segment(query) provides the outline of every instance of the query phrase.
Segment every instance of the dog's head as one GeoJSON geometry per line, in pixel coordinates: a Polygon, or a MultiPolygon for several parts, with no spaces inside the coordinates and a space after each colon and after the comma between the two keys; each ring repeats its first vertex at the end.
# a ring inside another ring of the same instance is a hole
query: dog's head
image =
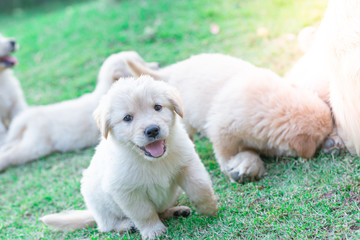
{"type": "Polygon", "coordinates": [[[303,98],[300,102],[308,101],[305,104],[299,107],[298,111],[292,111],[295,113],[291,117],[292,125],[295,126],[292,130],[292,134],[288,134],[289,139],[288,140],[290,147],[296,151],[298,156],[304,158],[311,158],[315,153],[318,147],[320,147],[326,137],[332,132],[333,128],[333,124],[332,117],[330,109],[326,103],[324,102],[314,94],[304,89],[298,89],[299,93],[299,97],[303,98]]]}
{"type": "Polygon", "coordinates": [[[116,141],[127,145],[149,160],[154,160],[166,155],[167,140],[170,135],[175,122],[176,114],[182,117],[183,115],[181,100],[178,93],[174,88],[163,82],[154,80],[148,76],[142,76],[137,79],[131,78],[121,79],[112,86],[108,93],[104,96],[94,114],[96,120],[102,134],[107,139],[109,134],[116,141]]]}
{"type": "Polygon", "coordinates": [[[98,80],[105,79],[111,79],[113,83],[119,79],[119,78],[132,77],[133,75],[126,62],[129,61],[135,62],[143,65],[156,71],[159,68],[159,64],[155,62],[151,62],[149,63],[144,61],[142,57],[135,51],[121,51],[123,52],[116,53],[109,56],[104,62],[99,72],[98,80]]]}
{"type": "Polygon", "coordinates": [[[0,34],[0,72],[4,71],[6,69],[14,66],[17,62],[16,58],[9,55],[17,49],[17,46],[15,40],[11,38],[6,38],[0,34]]]}

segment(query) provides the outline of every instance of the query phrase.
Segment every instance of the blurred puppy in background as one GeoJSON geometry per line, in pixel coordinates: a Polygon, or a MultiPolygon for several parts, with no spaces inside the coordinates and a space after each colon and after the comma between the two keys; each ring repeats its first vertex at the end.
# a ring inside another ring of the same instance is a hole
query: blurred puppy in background
{"type": "Polygon", "coordinates": [[[256,179],[262,176],[265,171],[264,164],[259,157],[259,153],[274,156],[297,156],[308,158],[313,156],[317,148],[332,129],[332,124],[330,110],[316,95],[304,89],[291,86],[278,76],[270,71],[256,67],[251,64],[240,59],[220,54],[201,54],[164,68],[157,72],[135,62],[128,61],[129,66],[135,75],[149,74],[155,78],[168,82],[179,90],[184,103],[184,123],[190,136],[196,132],[200,132],[209,137],[214,146],[215,154],[222,170],[235,181],[242,182],[246,179],[256,179]]]}
{"type": "Polygon", "coordinates": [[[324,148],[325,152],[333,151],[340,152],[347,150],[354,154],[360,155],[360,112],[358,105],[360,98],[358,93],[360,89],[359,65],[357,60],[360,56],[360,45],[359,34],[360,26],[358,19],[358,14],[360,10],[360,5],[359,1],[353,0],[330,0],[324,17],[316,33],[309,49],[303,57],[297,62],[286,76],[289,80],[298,85],[309,89],[318,94],[331,107],[336,125],[333,132],[325,143],[324,148]]]}
{"type": "Polygon", "coordinates": [[[96,222],[99,230],[103,232],[114,231],[121,232],[129,230],[134,227],[140,230],[143,239],[152,239],[163,234],[167,230],[161,220],[176,216],[186,216],[190,215],[190,209],[185,206],[173,207],[183,189],[194,204],[198,212],[207,215],[216,215],[217,205],[210,178],[183,126],[178,115],[183,116],[181,100],[176,90],[165,83],[153,80],[150,76],[143,76],[138,79],[129,78],[118,80],[102,100],[94,115],[103,136],[88,169],[84,171],[81,183],[81,190],[88,210],[48,215],[40,219],[46,224],[62,230],[71,230],[83,228],[96,222]]]}
{"type": "MultiPolygon", "coordinates": [[[[98,75],[98,81],[95,90],[91,93],[85,94],[79,98],[45,106],[37,106],[29,108],[21,113],[11,124],[4,144],[0,149],[0,171],[12,165],[16,165],[23,164],[54,152],[69,152],[96,145],[99,141],[99,132],[95,122],[92,117],[92,113],[98,104],[101,97],[106,93],[113,83],[121,77],[131,76],[131,73],[126,64],[126,59],[131,59],[136,62],[147,65],[139,55],[135,52],[130,51],[114,54],[107,58],[103,64],[98,75]]],[[[157,64],[151,63],[149,67],[157,67],[157,64]]]]}
{"type": "Polygon", "coordinates": [[[9,55],[17,49],[17,45],[14,39],[10,38],[6,38],[0,34],[0,146],[1,146],[5,138],[7,130],[11,122],[17,114],[24,110],[27,106],[20,84],[18,80],[15,76],[11,68],[17,64],[17,59],[9,55]]]}

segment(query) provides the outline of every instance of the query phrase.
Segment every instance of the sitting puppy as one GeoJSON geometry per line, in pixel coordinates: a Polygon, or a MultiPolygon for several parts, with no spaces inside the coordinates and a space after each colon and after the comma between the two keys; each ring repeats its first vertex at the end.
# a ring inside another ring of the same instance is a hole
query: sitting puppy
{"type": "Polygon", "coordinates": [[[120,232],[129,230],[134,226],[139,229],[143,239],[153,239],[165,232],[166,228],[160,219],[182,215],[187,216],[190,212],[189,207],[173,207],[182,189],[186,192],[200,213],[208,215],[216,215],[217,210],[216,201],[208,173],[196,153],[193,145],[176,114],[182,116],[183,112],[179,97],[175,89],[162,82],[154,81],[150,76],[143,76],[138,79],[122,79],[115,83],[101,102],[94,114],[102,134],[103,138],[98,146],[88,169],[84,171],[81,183],[81,190],[88,210],[48,215],[40,219],[46,224],[61,229],[80,229],[96,221],[99,231],[106,232],[113,230],[120,232]]]}
{"type": "Polygon", "coordinates": [[[0,34],[0,145],[1,145],[5,137],[8,127],[10,123],[18,113],[25,109],[27,105],[19,82],[17,78],[15,77],[11,68],[17,64],[16,58],[8,55],[16,50],[16,43],[14,39],[6,38],[0,34]]]}
{"type": "MultiPolygon", "coordinates": [[[[135,52],[122,52],[117,54],[112,55],[106,59],[101,68],[99,73],[97,86],[93,92],[84,95],[79,98],[49,105],[32,107],[21,113],[11,124],[7,135],[5,143],[0,149],[0,171],[12,165],[16,165],[23,164],[54,152],[69,152],[96,145],[99,141],[99,131],[93,118],[92,113],[98,104],[100,99],[108,90],[111,86],[119,77],[130,76],[131,73],[125,62],[126,59],[131,59],[136,62],[145,63],[139,55],[135,52]]],[[[148,67],[153,67],[153,63],[148,67]]]]}
{"type": "Polygon", "coordinates": [[[330,109],[320,98],[308,90],[290,85],[271,71],[258,68],[237,75],[228,81],[215,97],[207,119],[207,130],[209,138],[213,144],[214,151],[221,168],[225,172],[236,182],[242,182],[247,179],[255,179],[261,177],[265,171],[263,164],[259,154],[270,156],[297,156],[305,158],[310,158],[314,155],[317,148],[332,131],[332,119],[330,109]]]}
{"type": "Polygon", "coordinates": [[[174,86],[178,89],[184,102],[184,123],[190,136],[196,132],[200,132],[211,140],[214,145],[215,154],[222,170],[228,173],[234,181],[241,182],[247,178],[256,179],[262,176],[265,171],[264,164],[260,159],[258,153],[267,154],[271,156],[298,156],[306,158],[312,157],[316,149],[332,128],[330,109],[314,94],[304,89],[292,87],[270,71],[256,67],[249,63],[237,58],[220,54],[201,54],[164,68],[158,71],[154,71],[129,59],[128,64],[134,75],[149,74],[174,86]],[[243,156],[239,161],[238,152],[249,151],[253,154],[243,156]]]}

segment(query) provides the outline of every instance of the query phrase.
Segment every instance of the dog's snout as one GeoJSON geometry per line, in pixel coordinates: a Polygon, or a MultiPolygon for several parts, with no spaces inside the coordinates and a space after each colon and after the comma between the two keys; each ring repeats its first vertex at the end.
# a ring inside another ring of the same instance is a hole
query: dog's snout
{"type": "Polygon", "coordinates": [[[154,138],[159,135],[160,131],[160,127],[155,125],[154,125],[147,127],[144,132],[147,137],[151,137],[154,138]]]}

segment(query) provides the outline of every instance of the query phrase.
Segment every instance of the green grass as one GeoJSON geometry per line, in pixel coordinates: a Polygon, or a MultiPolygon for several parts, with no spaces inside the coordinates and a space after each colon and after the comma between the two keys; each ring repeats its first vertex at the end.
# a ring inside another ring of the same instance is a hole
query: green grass
{"type": "MultiPolygon", "coordinates": [[[[77,97],[92,90],[95,86],[96,76],[102,62],[110,53],[132,49],[137,51],[148,61],[157,61],[165,65],[187,58],[191,55],[203,52],[220,52],[240,57],[257,65],[269,68],[281,74],[285,73],[300,55],[296,40],[288,39],[287,34],[296,34],[302,27],[319,23],[326,6],[326,0],[184,0],[179,1],[157,0],[148,1],[140,0],[101,0],[64,3],[60,1],[24,9],[16,9],[0,15],[1,32],[6,35],[16,37],[21,46],[16,55],[21,63],[14,69],[22,84],[27,100],[32,105],[47,104],[77,97]],[[267,38],[259,38],[255,32],[261,26],[270,30],[267,38]],[[220,34],[212,35],[209,30],[211,22],[220,25],[220,34]]],[[[352,239],[360,237],[360,158],[347,155],[337,156],[321,155],[311,160],[287,158],[265,160],[268,174],[258,182],[239,185],[232,183],[221,173],[214,157],[210,143],[206,139],[196,138],[196,147],[211,175],[216,193],[219,198],[219,217],[212,218],[199,215],[195,212],[188,218],[167,221],[168,231],[164,239],[239,239],[260,238],[271,239],[312,238],[345,238],[352,239]]],[[[24,166],[11,168],[0,175],[0,239],[111,239],[115,238],[140,239],[139,233],[120,235],[116,233],[100,233],[94,228],[69,233],[55,232],[43,225],[38,219],[44,214],[72,209],[81,209],[85,208],[79,189],[82,170],[87,167],[94,150],[87,150],[64,154],[54,154],[24,166]]],[[[179,203],[191,205],[187,197],[182,196],[179,203]]]]}

